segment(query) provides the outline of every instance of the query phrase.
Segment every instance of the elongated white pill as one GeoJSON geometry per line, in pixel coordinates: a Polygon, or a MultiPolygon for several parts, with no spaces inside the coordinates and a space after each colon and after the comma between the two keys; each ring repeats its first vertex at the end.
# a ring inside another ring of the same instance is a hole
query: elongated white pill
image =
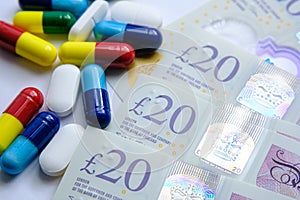
{"type": "Polygon", "coordinates": [[[155,8],[143,5],[142,4],[128,1],[120,1],[116,3],[111,7],[111,16],[112,20],[119,22],[133,24],[152,27],[159,28],[162,24],[162,17],[159,11],[155,8]]]}
{"type": "Polygon", "coordinates": [[[64,64],[57,67],[52,73],[47,93],[46,98],[46,104],[49,110],[57,114],[58,116],[63,117],[68,115],[71,113],[76,101],[77,96],[79,88],[80,80],[80,71],[78,67],[74,65],[68,64],[64,64]]]}
{"type": "Polygon", "coordinates": [[[71,41],[86,41],[89,37],[95,25],[95,24],[104,19],[107,13],[108,9],[108,4],[106,1],[98,0],[92,3],[88,8],[75,23],[71,28],[69,32],[68,39],[71,41]]]}
{"type": "Polygon", "coordinates": [[[69,124],[62,127],[46,147],[41,153],[39,157],[39,163],[41,168],[44,173],[50,176],[59,176],[63,174],[71,159],[74,152],[79,144],[84,131],[83,127],[77,124],[69,124]]]}

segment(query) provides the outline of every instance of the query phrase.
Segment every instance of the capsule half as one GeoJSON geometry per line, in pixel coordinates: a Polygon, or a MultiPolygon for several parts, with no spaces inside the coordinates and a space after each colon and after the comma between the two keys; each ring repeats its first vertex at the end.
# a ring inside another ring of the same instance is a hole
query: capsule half
{"type": "Polygon", "coordinates": [[[106,68],[108,67],[119,68],[126,68],[134,61],[135,57],[135,52],[133,48],[129,45],[125,43],[105,42],[65,42],[60,46],[58,54],[61,61],[63,63],[73,64],[79,66],[83,66],[94,63],[98,64],[106,68]]]}
{"type": "Polygon", "coordinates": [[[27,31],[32,33],[43,34],[65,34],[69,33],[70,28],[72,27],[76,20],[76,19],[73,14],[69,12],[59,11],[20,11],[14,16],[13,23],[14,25],[19,27],[27,31]]]}

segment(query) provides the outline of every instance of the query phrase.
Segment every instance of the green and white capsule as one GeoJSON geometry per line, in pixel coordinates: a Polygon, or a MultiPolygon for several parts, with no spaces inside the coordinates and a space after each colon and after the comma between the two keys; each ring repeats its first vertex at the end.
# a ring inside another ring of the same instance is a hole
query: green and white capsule
{"type": "Polygon", "coordinates": [[[13,21],[14,25],[23,29],[29,32],[37,34],[68,34],[71,27],[72,27],[76,20],[75,16],[71,13],[66,11],[21,11],[15,14],[13,21]]]}

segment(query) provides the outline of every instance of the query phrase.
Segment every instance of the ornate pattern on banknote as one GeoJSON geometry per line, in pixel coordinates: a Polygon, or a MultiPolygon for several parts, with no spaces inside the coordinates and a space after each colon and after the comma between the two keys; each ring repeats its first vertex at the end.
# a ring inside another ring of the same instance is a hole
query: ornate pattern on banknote
{"type": "Polygon", "coordinates": [[[256,185],[265,189],[288,196],[293,198],[300,199],[300,156],[275,145],[272,145],[257,175],[256,181],[256,185]]]}

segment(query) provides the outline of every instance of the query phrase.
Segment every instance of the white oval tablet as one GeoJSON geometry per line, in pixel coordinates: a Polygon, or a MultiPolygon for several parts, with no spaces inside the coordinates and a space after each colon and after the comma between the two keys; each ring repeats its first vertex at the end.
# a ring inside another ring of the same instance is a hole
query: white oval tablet
{"type": "Polygon", "coordinates": [[[77,96],[79,88],[80,80],[80,71],[78,67],[74,65],[68,64],[64,64],[57,67],[52,73],[47,93],[46,98],[46,104],[49,110],[55,112],[58,116],[63,117],[68,115],[71,113],[76,101],[77,96]]]}
{"type": "Polygon", "coordinates": [[[50,176],[59,176],[63,174],[71,159],[74,152],[79,144],[84,131],[83,127],[77,124],[69,124],[62,127],[46,147],[41,153],[39,157],[39,163],[41,168],[44,173],[50,176]]]}
{"type": "Polygon", "coordinates": [[[128,1],[120,1],[116,3],[111,7],[111,16],[112,20],[119,22],[133,24],[158,28],[162,25],[162,17],[159,11],[155,8],[143,5],[142,4],[128,1]]]}
{"type": "Polygon", "coordinates": [[[75,23],[71,28],[68,35],[68,39],[71,41],[86,41],[89,37],[96,23],[97,23],[102,20],[103,20],[107,13],[108,9],[108,3],[105,1],[101,0],[97,0],[92,3],[88,8],[75,23]]]}

